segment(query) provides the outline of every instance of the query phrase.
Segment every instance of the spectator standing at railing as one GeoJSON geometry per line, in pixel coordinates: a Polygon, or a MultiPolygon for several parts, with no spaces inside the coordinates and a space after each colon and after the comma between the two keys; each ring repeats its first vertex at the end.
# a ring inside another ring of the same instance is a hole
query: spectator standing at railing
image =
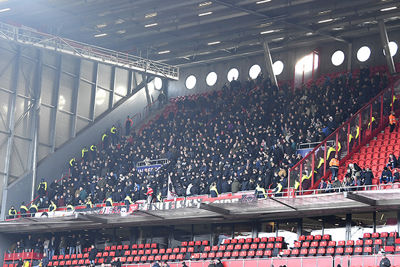
{"type": "Polygon", "coordinates": [[[395,116],[395,113],[393,112],[392,111],[390,115],[389,116],[389,120],[390,132],[391,134],[394,130],[396,126],[397,120],[395,116]]]}
{"type": "Polygon", "coordinates": [[[380,183],[382,183],[386,184],[390,182],[391,184],[393,181],[393,176],[391,171],[386,167],[384,167],[384,171],[383,169],[380,179],[380,183]]]}
{"type": "Polygon", "coordinates": [[[89,256],[90,264],[91,266],[95,266],[95,261],[97,253],[97,250],[93,244],[92,244],[89,252],[89,256]]]}
{"type": "Polygon", "coordinates": [[[330,169],[332,173],[332,179],[333,181],[336,176],[337,178],[337,174],[339,169],[339,164],[338,155],[335,155],[335,157],[331,159],[329,165],[330,165],[330,169]]]}
{"type": "Polygon", "coordinates": [[[24,251],[26,252],[30,252],[33,248],[33,242],[32,237],[33,236],[29,235],[28,236],[24,241],[24,251]]]}
{"type": "Polygon", "coordinates": [[[131,131],[131,129],[133,125],[133,121],[128,114],[126,121],[125,119],[125,136],[129,136],[131,131]]]}
{"type": "Polygon", "coordinates": [[[363,185],[368,186],[372,185],[372,181],[374,177],[372,172],[370,168],[366,168],[363,172],[362,170],[361,178],[360,176],[361,184],[359,185],[363,185]]]}
{"type": "Polygon", "coordinates": [[[17,212],[14,206],[11,206],[11,207],[8,212],[8,214],[10,217],[11,218],[16,218],[17,214],[17,212]]]}
{"type": "Polygon", "coordinates": [[[26,205],[25,206],[25,202],[22,202],[20,207],[20,211],[21,217],[26,217],[28,212],[28,209],[26,205]]]}
{"type": "Polygon", "coordinates": [[[67,246],[67,243],[64,236],[61,236],[59,244],[59,255],[65,255],[66,250],[67,246]]]}
{"type": "Polygon", "coordinates": [[[56,249],[57,247],[56,240],[55,236],[52,236],[49,243],[49,259],[53,259],[52,258],[55,254],[56,249]]]}

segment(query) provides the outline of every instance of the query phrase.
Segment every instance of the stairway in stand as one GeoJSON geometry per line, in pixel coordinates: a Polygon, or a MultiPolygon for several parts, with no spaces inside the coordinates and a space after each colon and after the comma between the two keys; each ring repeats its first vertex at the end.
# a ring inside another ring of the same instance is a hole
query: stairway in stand
{"type": "Polygon", "coordinates": [[[366,145],[360,148],[360,150],[352,155],[339,169],[339,179],[343,180],[345,174],[349,163],[357,163],[361,168],[365,168],[369,167],[373,171],[374,177],[373,184],[379,184],[379,178],[381,174],[383,169],[386,165],[390,154],[394,154],[397,159],[400,155],[400,132],[399,128],[395,129],[391,134],[388,126],[385,129],[374,138],[366,145]]]}

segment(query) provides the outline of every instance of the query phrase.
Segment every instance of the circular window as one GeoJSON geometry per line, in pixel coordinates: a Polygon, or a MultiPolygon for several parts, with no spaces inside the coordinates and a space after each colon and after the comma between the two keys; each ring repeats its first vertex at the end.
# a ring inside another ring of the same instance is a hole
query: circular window
{"type": "Polygon", "coordinates": [[[233,69],[230,69],[227,75],[227,78],[229,82],[233,80],[233,79],[237,80],[239,76],[239,71],[235,68],[231,68],[233,69]]]}
{"type": "Polygon", "coordinates": [[[334,66],[338,66],[342,64],[344,62],[345,56],[343,51],[339,50],[338,50],[332,54],[331,61],[334,66]]]}
{"type": "Polygon", "coordinates": [[[256,64],[252,66],[249,70],[249,75],[251,79],[256,79],[260,73],[261,71],[261,67],[258,65],[256,64]]]}
{"type": "Polygon", "coordinates": [[[360,48],[357,53],[357,58],[360,62],[364,62],[368,60],[370,56],[371,52],[370,48],[368,46],[364,46],[360,48]]]}
{"type": "Polygon", "coordinates": [[[163,84],[163,82],[161,78],[157,77],[154,79],[154,85],[157,90],[160,90],[162,88],[163,84]]]}
{"type": "MultiPolygon", "coordinates": [[[[392,41],[390,42],[389,43],[389,47],[390,53],[392,57],[396,55],[398,48],[397,44],[395,43],[397,42],[392,41]]],[[[385,50],[383,48],[383,54],[386,56],[385,50]]]]}
{"type": "Polygon", "coordinates": [[[284,68],[284,65],[282,61],[276,61],[273,65],[273,69],[274,75],[278,76],[279,75],[281,74],[284,68]]]}
{"type": "Polygon", "coordinates": [[[206,80],[206,82],[208,86],[214,86],[216,84],[217,80],[217,74],[215,72],[211,72],[207,75],[206,80]]]}
{"type": "Polygon", "coordinates": [[[187,89],[191,90],[192,89],[195,87],[197,80],[195,76],[193,75],[191,75],[187,77],[185,84],[187,89]]]}

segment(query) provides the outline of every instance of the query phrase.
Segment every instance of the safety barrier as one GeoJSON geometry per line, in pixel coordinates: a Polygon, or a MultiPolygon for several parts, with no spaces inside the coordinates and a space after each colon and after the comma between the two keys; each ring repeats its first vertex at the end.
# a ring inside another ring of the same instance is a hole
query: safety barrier
{"type": "Polygon", "coordinates": [[[397,80],[372,99],[355,114],[332,133],[289,170],[288,179],[288,186],[297,189],[302,194],[304,181],[309,180],[309,187],[305,189],[315,189],[319,181],[330,174],[329,165],[329,161],[337,154],[341,164],[363,145],[370,141],[373,137],[387,125],[388,117],[394,106],[394,87],[399,85],[399,80],[397,80]],[[329,145],[333,143],[335,147],[329,145]]]}

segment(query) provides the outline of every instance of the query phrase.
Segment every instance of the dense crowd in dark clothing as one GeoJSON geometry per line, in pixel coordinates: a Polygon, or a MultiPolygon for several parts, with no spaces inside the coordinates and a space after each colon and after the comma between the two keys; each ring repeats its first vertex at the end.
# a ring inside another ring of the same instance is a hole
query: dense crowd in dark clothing
{"type": "Polygon", "coordinates": [[[113,202],[123,202],[128,195],[132,202],[148,197],[150,188],[153,192],[152,196],[155,200],[167,197],[168,191],[178,196],[182,196],[254,190],[258,184],[262,188],[275,188],[280,184],[286,187],[288,170],[301,158],[296,152],[296,146],[300,143],[321,141],[387,85],[387,76],[376,74],[370,76],[369,69],[361,70],[360,77],[352,77],[351,73],[332,80],[327,78],[322,85],[311,85],[294,91],[283,85],[280,90],[268,80],[261,77],[243,84],[235,80],[218,91],[177,102],[177,112],[171,112],[157,120],[138,134],[132,131],[128,136],[120,134],[126,131],[120,127],[111,134],[108,130],[102,138],[102,147],[84,153],[82,160],[72,162],[71,175],[60,182],[52,182],[39,205],[47,208],[50,200],[58,206],[75,205],[84,205],[90,197],[92,203],[100,203],[111,198],[113,202]],[[170,162],[157,170],[138,172],[136,162],[167,158],[170,162]]]}

